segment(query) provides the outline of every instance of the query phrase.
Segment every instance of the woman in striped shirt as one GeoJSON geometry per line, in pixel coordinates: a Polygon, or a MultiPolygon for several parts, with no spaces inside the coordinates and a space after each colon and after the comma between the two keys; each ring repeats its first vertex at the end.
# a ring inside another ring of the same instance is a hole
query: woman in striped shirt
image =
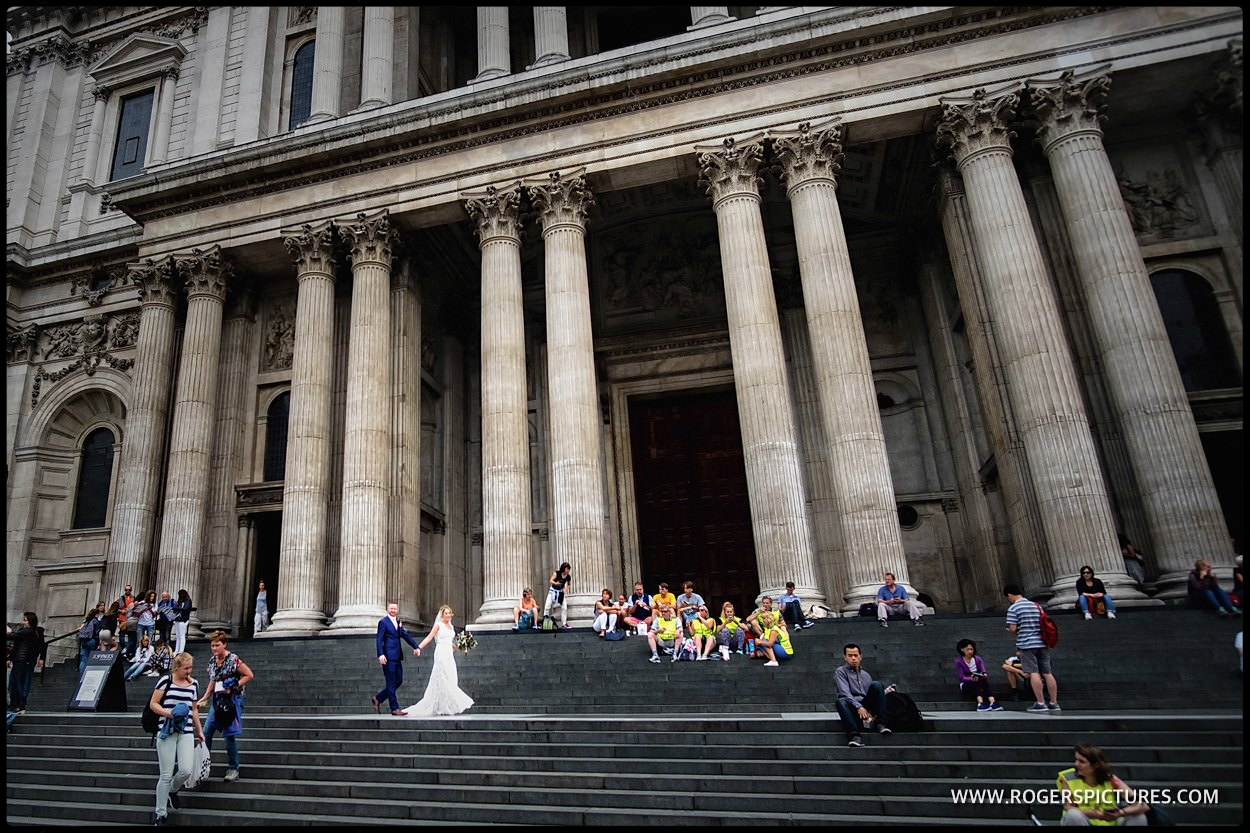
{"type": "Polygon", "coordinates": [[[198,684],[191,676],[193,657],[188,653],[182,652],[173,656],[171,676],[160,678],[153,692],[148,706],[163,719],[156,744],[160,771],[156,792],[154,825],[165,825],[168,809],[177,807],[174,795],[190,777],[195,755],[195,745],[203,742],[204,737],[196,702],[199,694],[198,684]]]}

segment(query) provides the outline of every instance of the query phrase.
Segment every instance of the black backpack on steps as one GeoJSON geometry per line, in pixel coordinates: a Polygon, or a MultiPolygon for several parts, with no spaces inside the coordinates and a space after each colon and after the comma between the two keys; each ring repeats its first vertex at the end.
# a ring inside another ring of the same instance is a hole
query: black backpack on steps
{"type": "Polygon", "coordinates": [[[882,722],[893,731],[919,731],[923,729],[923,722],[921,714],[915,702],[909,695],[896,691],[891,691],[886,694],[885,714],[881,717],[882,722]]]}

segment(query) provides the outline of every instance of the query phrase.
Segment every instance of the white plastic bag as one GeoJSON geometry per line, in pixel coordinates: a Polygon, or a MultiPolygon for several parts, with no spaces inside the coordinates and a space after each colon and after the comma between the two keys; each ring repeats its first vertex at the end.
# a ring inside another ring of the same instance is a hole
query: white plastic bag
{"type": "Polygon", "coordinates": [[[211,756],[206,743],[195,743],[191,775],[182,787],[189,789],[193,789],[201,783],[209,780],[211,771],[211,756]]]}

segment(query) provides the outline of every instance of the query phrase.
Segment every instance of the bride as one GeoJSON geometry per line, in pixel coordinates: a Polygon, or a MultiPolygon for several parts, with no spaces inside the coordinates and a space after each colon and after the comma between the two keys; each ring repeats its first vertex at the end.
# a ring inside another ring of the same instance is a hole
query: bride
{"type": "Polygon", "coordinates": [[[474,705],[474,700],[458,687],[458,676],[453,654],[453,641],[455,630],[452,621],[453,610],[445,604],[439,611],[439,618],[417,648],[417,654],[431,641],[435,642],[434,662],[424,696],[418,703],[405,709],[409,716],[453,715],[462,712],[474,705]]]}

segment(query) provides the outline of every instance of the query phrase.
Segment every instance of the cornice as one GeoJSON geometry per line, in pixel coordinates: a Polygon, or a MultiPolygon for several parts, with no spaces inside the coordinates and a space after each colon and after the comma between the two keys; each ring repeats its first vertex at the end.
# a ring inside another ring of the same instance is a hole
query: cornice
{"type": "MultiPolygon", "coordinates": [[[[642,80],[619,83],[623,67],[615,62],[601,69],[582,67],[482,90],[466,88],[449,97],[363,122],[356,120],[269,140],[209,158],[173,165],[107,187],[113,203],[140,222],[326,182],[332,178],[356,175],[598,120],[883,59],[951,46],[995,34],[1017,31],[1110,11],[1116,7],[973,7],[967,12],[909,25],[906,21],[873,29],[823,35],[823,42],[808,47],[763,53],[744,51],[695,73],[677,71],[672,50],[657,50],[628,66],[628,76],[642,80]],[[315,152],[319,163],[314,171],[303,167],[304,155],[315,152]],[[645,77],[648,70],[658,71],[652,79],[645,77]]],[[[680,65],[723,54],[726,46],[716,43],[680,53],[680,65]]],[[[894,11],[879,8],[821,21],[822,25],[894,11]]],[[[515,168],[515,160],[500,163],[500,171],[515,168]]]]}

